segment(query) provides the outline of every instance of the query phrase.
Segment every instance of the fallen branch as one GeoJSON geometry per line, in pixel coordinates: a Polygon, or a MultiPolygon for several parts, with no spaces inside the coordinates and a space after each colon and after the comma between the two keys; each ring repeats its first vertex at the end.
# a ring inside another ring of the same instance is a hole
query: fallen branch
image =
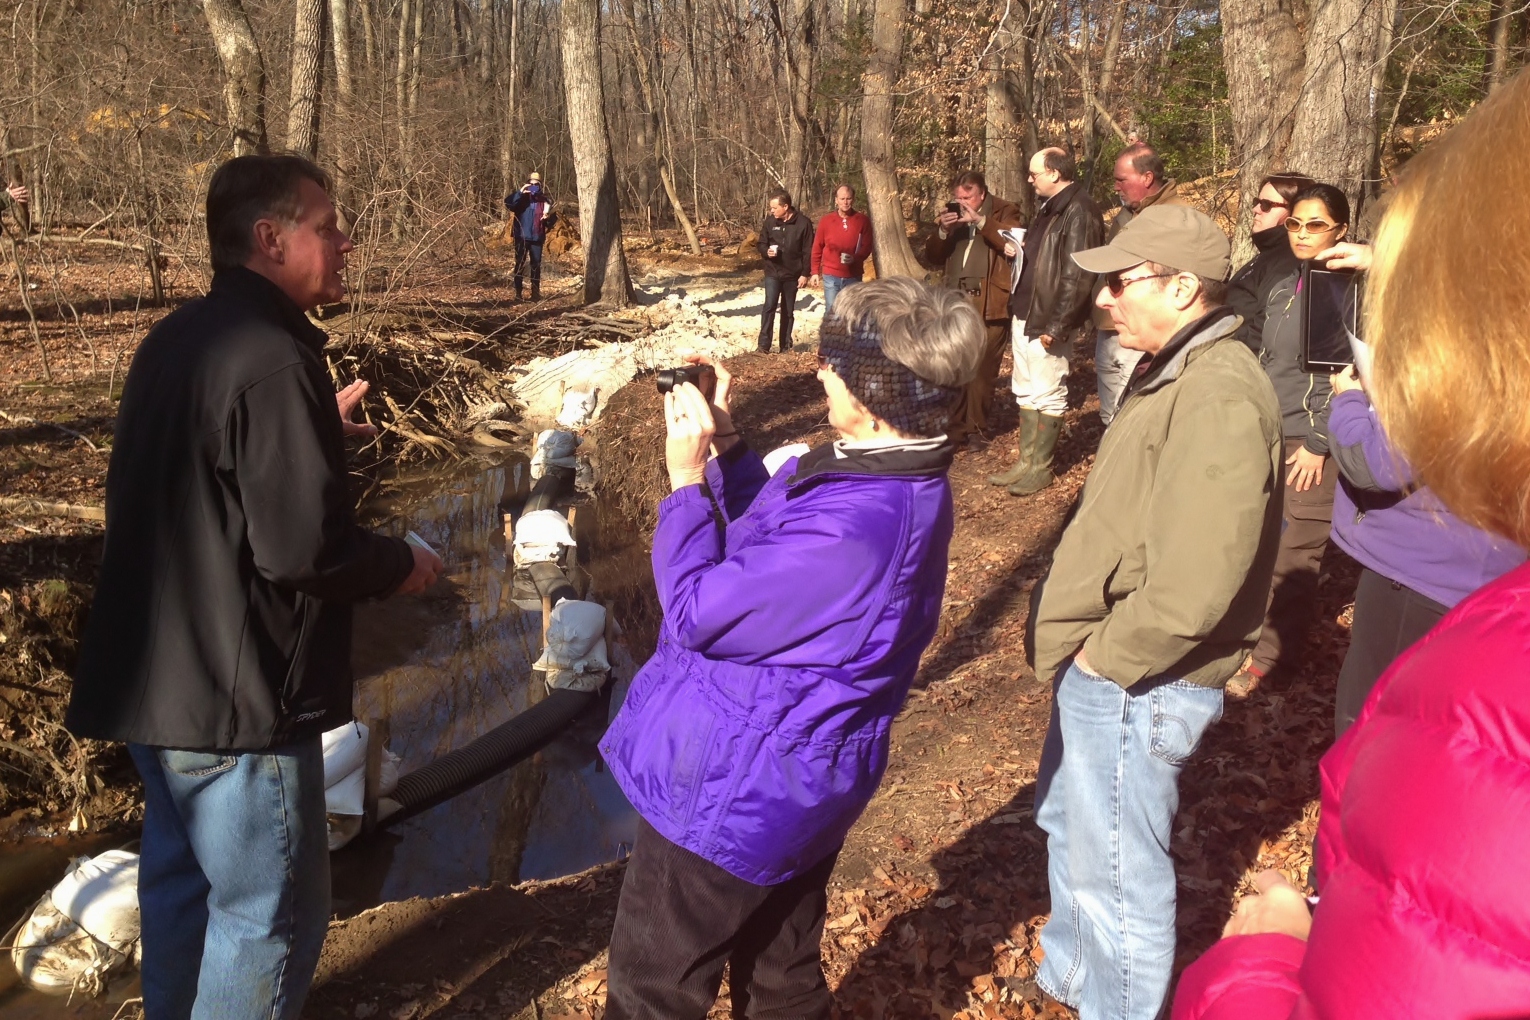
{"type": "Polygon", "coordinates": [[[16,497],[0,497],[0,510],[24,516],[51,516],[104,522],[106,518],[104,506],[76,504],[16,497]]]}
{"type": "Polygon", "coordinates": [[[0,418],[15,425],[27,427],[39,427],[44,426],[52,428],[71,436],[83,442],[93,452],[99,454],[103,452],[98,446],[87,437],[76,431],[52,422],[40,422],[28,416],[13,415],[0,409],[0,418]]]}

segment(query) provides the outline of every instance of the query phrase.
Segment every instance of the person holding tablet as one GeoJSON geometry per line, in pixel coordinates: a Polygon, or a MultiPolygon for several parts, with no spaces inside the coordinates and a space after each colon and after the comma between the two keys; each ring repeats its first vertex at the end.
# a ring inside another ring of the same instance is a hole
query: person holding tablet
{"type": "Polygon", "coordinates": [[[1259,357],[1275,389],[1283,416],[1287,471],[1284,494],[1284,522],[1272,585],[1272,596],[1259,642],[1237,677],[1227,685],[1230,694],[1245,695],[1271,670],[1294,661],[1311,623],[1320,564],[1329,540],[1336,476],[1329,462],[1328,413],[1332,391],[1327,371],[1308,371],[1301,354],[1301,267],[1343,240],[1348,232],[1351,208],[1343,191],[1329,184],[1315,183],[1297,192],[1285,227],[1297,267],[1270,289],[1259,357]]]}

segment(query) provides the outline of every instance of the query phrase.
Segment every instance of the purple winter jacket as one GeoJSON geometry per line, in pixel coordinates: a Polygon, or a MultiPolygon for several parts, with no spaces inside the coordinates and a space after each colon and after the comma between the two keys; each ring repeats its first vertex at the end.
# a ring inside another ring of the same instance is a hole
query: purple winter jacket
{"type": "Polygon", "coordinates": [[[1365,394],[1357,390],[1335,395],[1331,403],[1328,428],[1332,453],[1341,469],[1333,507],[1332,538],[1342,549],[1366,567],[1449,608],[1480,587],[1526,562],[1526,552],[1508,541],[1468,525],[1453,515],[1427,487],[1416,487],[1410,472],[1389,444],[1365,394]]]}
{"type": "Polygon", "coordinates": [[[640,671],[600,746],[614,776],[638,812],[662,835],[749,883],[772,886],[799,875],[836,851],[872,796],[888,764],[889,731],[938,623],[954,519],[947,475],[952,449],[861,454],[838,460],[831,445],[786,462],[772,478],[757,455],[740,444],[707,465],[707,482],[727,522],[724,537],[706,491],[700,484],[679,489],[661,502],[653,546],[654,577],[665,616],[655,654],[640,671]]]}

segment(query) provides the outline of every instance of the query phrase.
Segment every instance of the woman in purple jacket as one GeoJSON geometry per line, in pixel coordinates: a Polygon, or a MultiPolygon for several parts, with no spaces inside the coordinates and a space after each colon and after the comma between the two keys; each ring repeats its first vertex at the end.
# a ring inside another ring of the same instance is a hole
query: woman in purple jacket
{"type": "Polygon", "coordinates": [[[666,459],[674,492],[661,503],[653,544],[653,570],[665,617],[654,657],[641,670],[601,746],[613,774],[641,817],[611,940],[607,1018],[702,1018],[713,1004],[727,963],[735,1016],[828,1018],[831,1004],[819,957],[828,879],[846,834],[871,798],[887,764],[889,731],[938,624],[954,517],[947,472],[955,448],[946,438],[947,411],[976,370],[985,345],[982,322],[960,294],[890,277],[844,291],[821,332],[818,376],[826,391],[829,422],[843,438],[785,463],[773,476],[738,436],[729,412],[730,377],[720,366],[712,405],[688,382],[666,396],[666,459]]]}
{"type": "Polygon", "coordinates": [[[1511,543],[1466,524],[1450,512],[1428,488],[1417,486],[1409,471],[1389,445],[1353,367],[1332,377],[1333,398],[1329,414],[1329,447],[1341,471],[1333,509],[1332,540],[1364,567],[1356,592],[1350,643],[1336,686],[1335,732],[1338,737],[1353,723],[1379,677],[1401,653],[1425,635],[1445,613],[1472,592],[1525,562],[1525,552],[1511,543]]]}

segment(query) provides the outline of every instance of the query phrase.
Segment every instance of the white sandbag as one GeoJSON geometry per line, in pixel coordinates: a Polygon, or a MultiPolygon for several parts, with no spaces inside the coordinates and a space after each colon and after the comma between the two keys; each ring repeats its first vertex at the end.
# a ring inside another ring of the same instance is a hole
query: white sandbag
{"type": "Polygon", "coordinates": [[[533,480],[540,479],[550,467],[576,468],[577,464],[576,450],[580,443],[579,437],[570,432],[562,430],[546,430],[537,435],[535,448],[530,464],[531,476],[533,480]]]}
{"type": "Polygon", "coordinates": [[[112,850],[93,858],[80,858],[74,861],[68,874],[38,904],[17,933],[12,949],[12,961],[18,974],[32,989],[55,994],[76,992],[92,996],[101,995],[111,975],[133,964],[138,954],[140,922],[137,888],[139,855],[124,850],[112,850]]]}
{"type": "Polygon", "coordinates": [[[357,770],[364,770],[369,736],[368,726],[359,722],[353,721],[327,731],[321,735],[324,763],[325,786],[327,790],[357,770]]]}
{"type": "Polygon", "coordinates": [[[513,563],[517,567],[536,562],[555,562],[560,558],[565,547],[573,547],[577,545],[566,517],[556,510],[536,510],[522,515],[516,523],[513,542],[513,563]]]}
{"type": "Polygon", "coordinates": [[[361,816],[364,812],[365,792],[365,770],[364,766],[351,772],[325,790],[326,810],[328,814],[349,815],[361,816]]]}
{"type": "Polygon", "coordinates": [[[598,391],[568,390],[563,395],[561,409],[556,418],[557,423],[567,429],[584,428],[594,416],[598,398],[598,391]]]}
{"type": "Polygon", "coordinates": [[[811,448],[805,443],[795,443],[780,447],[765,454],[762,458],[764,465],[771,476],[775,475],[787,461],[793,458],[799,458],[809,452],[811,448]]]}
{"type": "Polygon", "coordinates": [[[601,604],[574,600],[565,600],[554,606],[548,623],[546,647],[533,667],[551,674],[555,671],[567,671],[576,674],[604,674],[610,670],[605,640],[606,610],[601,604]]]}

